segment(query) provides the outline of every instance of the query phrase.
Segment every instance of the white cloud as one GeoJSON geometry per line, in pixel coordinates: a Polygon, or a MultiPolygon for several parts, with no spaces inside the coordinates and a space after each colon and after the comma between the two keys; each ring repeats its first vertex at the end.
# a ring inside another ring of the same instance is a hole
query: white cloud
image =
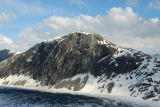
{"type": "Polygon", "coordinates": [[[49,32],[45,32],[44,29],[40,28],[40,27],[35,30],[34,30],[30,27],[27,28],[19,33],[19,37],[21,37],[23,42],[21,42],[27,46],[24,47],[28,47],[28,48],[33,45],[40,42],[45,40],[49,40],[51,37],[50,35],[49,37],[50,33],[49,32]]]}
{"type": "Polygon", "coordinates": [[[5,35],[0,34],[0,44],[12,44],[13,42],[10,38],[3,36],[5,35]]]}
{"type": "Polygon", "coordinates": [[[150,6],[148,7],[154,8],[159,10],[160,8],[160,0],[151,0],[151,3],[150,1],[148,5],[150,6]]]}
{"type": "Polygon", "coordinates": [[[13,40],[12,40],[9,38],[1,34],[0,35],[0,50],[3,49],[11,48],[12,44],[13,44],[13,40]]]}
{"type": "Polygon", "coordinates": [[[32,46],[23,41],[15,41],[10,38],[7,38],[9,37],[2,35],[4,34],[0,34],[0,50],[5,49],[9,49],[15,51],[23,51],[29,48],[29,46],[32,46]]]}
{"type": "Polygon", "coordinates": [[[159,19],[157,18],[152,18],[151,17],[150,22],[155,23],[159,24],[157,23],[159,23],[159,19]]]}
{"type": "Polygon", "coordinates": [[[22,0],[24,1],[20,0],[13,0],[15,1],[11,0],[0,0],[0,4],[1,10],[6,11],[14,12],[15,13],[16,11],[16,14],[25,15],[39,15],[48,14],[50,11],[44,7],[42,5],[42,1],[40,0],[35,0],[31,2],[27,1],[29,2],[22,0]]]}
{"type": "Polygon", "coordinates": [[[145,51],[146,52],[151,52],[149,51],[156,52],[160,52],[160,32],[159,27],[160,29],[160,23],[158,18],[153,18],[149,20],[146,20],[141,17],[140,17],[135,13],[133,11],[129,6],[125,9],[113,7],[109,11],[108,10],[106,15],[98,15],[95,17],[90,16],[86,15],[82,15],[75,17],[71,18],[67,17],[63,17],[53,16],[47,19],[46,19],[40,23],[39,24],[37,29],[28,28],[23,31],[19,34],[23,41],[28,47],[36,43],[46,39],[54,38],[55,36],[62,35],[67,33],[79,31],[92,32],[100,34],[106,39],[112,42],[125,47],[129,47],[145,51]],[[47,31],[46,29],[47,26],[47,31]]]}
{"type": "Polygon", "coordinates": [[[12,14],[6,14],[5,12],[1,12],[0,15],[0,23],[8,24],[9,23],[16,19],[16,15],[12,14]]]}

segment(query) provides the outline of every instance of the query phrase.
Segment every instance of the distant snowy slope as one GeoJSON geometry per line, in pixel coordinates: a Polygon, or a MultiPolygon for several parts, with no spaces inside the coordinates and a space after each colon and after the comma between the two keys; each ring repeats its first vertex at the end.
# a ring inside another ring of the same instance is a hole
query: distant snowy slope
{"type": "Polygon", "coordinates": [[[160,54],[155,54],[154,57],[158,58],[159,60],[160,58],[160,54]]]}
{"type": "Polygon", "coordinates": [[[0,62],[8,58],[14,54],[13,52],[7,49],[3,49],[5,50],[0,50],[0,62]]]}

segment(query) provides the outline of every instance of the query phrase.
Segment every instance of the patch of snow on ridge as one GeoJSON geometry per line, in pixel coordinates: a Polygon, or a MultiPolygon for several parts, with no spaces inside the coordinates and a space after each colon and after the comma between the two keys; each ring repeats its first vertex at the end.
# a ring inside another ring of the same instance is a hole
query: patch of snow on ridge
{"type": "Polygon", "coordinates": [[[24,52],[17,51],[16,54],[20,54],[24,52]]]}
{"type": "Polygon", "coordinates": [[[102,45],[107,44],[109,44],[109,42],[105,40],[101,41],[97,40],[98,44],[102,45]]]}
{"type": "Polygon", "coordinates": [[[142,55],[143,53],[139,51],[133,49],[127,48],[118,47],[118,52],[113,55],[114,58],[116,58],[128,55],[132,56],[136,53],[138,53],[142,55]]]}
{"type": "Polygon", "coordinates": [[[9,50],[9,54],[15,54],[13,55],[21,54],[23,52],[12,50],[13,49],[9,50]]]}
{"type": "Polygon", "coordinates": [[[71,32],[73,33],[66,34],[62,36],[58,36],[58,38],[56,39],[58,42],[59,43],[63,41],[69,36],[73,34],[80,33],[86,35],[92,34],[94,33],[82,32],[71,32]]]}
{"type": "Polygon", "coordinates": [[[123,49],[121,46],[115,45],[108,41],[104,39],[103,40],[99,41],[101,40],[97,40],[97,43],[100,45],[107,45],[105,46],[110,47],[116,49],[117,49],[118,52],[122,51],[123,49]]]}
{"type": "Polygon", "coordinates": [[[58,39],[58,43],[60,43],[66,39],[68,37],[62,37],[58,39]]]}
{"type": "Polygon", "coordinates": [[[84,32],[78,32],[76,33],[81,33],[87,35],[92,34],[94,33],[84,32]]]}
{"type": "Polygon", "coordinates": [[[38,81],[32,79],[28,76],[22,75],[11,75],[5,78],[1,78],[0,81],[0,85],[2,85],[7,86],[5,85],[9,86],[13,86],[16,85],[26,87],[36,87],[40,86],[40,82],[36,82],[38,81]]]}

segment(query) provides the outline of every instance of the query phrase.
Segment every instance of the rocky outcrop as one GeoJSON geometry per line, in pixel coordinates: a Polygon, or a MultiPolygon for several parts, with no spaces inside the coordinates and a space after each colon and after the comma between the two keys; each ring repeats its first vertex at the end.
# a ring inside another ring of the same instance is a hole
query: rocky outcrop
{"type": "Polygon", "coordinates": [[[160,87],[159,85],[160,69],[160,61],[157,59],[149,55],[142,52],[127,48],[123,48],[116,45],[108,41],[103,39],[100,35],[87,33],[71,33],[58,39],[48,42],[44,42],[37,44],[30,49],[23,53],[15,55],[0,63],[0,76],[3,80],[2,84],[17,85],[21,85],[30,84],[24,80],[20,80],[13,83],[8,81],[11,75],[15,75],[19,76],[23,75],[29,77],[38,83],[38,85],[36,84],[33,86],[47,86],[50,88],[65,88],[76,91],[83,90],[91,88],[98,92],[111,93],[118,94],[127,93],[132,96],[146,98],[151,98],[152,96],[157,99],[158,99],[160,87]],[[154,96],[150,94],[148,93],[154,93],[154,96]]]}

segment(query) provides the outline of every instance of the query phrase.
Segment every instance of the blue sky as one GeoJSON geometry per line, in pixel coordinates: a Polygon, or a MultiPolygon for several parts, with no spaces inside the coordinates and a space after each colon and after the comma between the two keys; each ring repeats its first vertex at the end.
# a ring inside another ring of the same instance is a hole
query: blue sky
{"type": "Polygon", "coordinates": [[[72,31],[82,31],[98,33],[102,35],[106,39],[108,39],[113,42],[125,47],[129,47],[144,51],[149,53],[160,52],[160,48],[155,45],[160,45],[156,41],[160,39],[160,35],[157,29],[160,29],[159,19],[160,17],[160,0],[0,0],[0,45],[0,49],[7,48],[19,51],[24,51],[35,44],[42,41],[46,39],[51,39],[69,32],[72,31]],[[122,18],[125,18],[126,25],[121,23],[121,18],[117,23],[117,19],[113,20],[117,17],[122,18]],[[113,28],[108,31],[104,29],[104,27],[109,28],[113,28]],[[93,29],[97,27],[102,28],[96,31],[93,29]],[[145,31],[151,30],[152,33],[145,33],[145,31]],[[72,21],[76,23],[76,30],[74,24],[72,24],[72,21]],[[132,30],[133,28],[138,26],[140,28],[132,30]],[[133,42],[135,37],[136,42],[133,42]],[[78,26],[77,24],[85,26],[78,26]],[[85,23],[91,23],[86,25],[85,23]],[[145,26],[149,26],[146,29],[145,26]],[[150,46],[146,46],[147,43],[150,46]],[[124,38],[123,40],[119,38],[124,38]],[[61,24],[64,23],[65,25],[61,24]],[[70,29],[67,28],[70,27],[70,29]]]}

